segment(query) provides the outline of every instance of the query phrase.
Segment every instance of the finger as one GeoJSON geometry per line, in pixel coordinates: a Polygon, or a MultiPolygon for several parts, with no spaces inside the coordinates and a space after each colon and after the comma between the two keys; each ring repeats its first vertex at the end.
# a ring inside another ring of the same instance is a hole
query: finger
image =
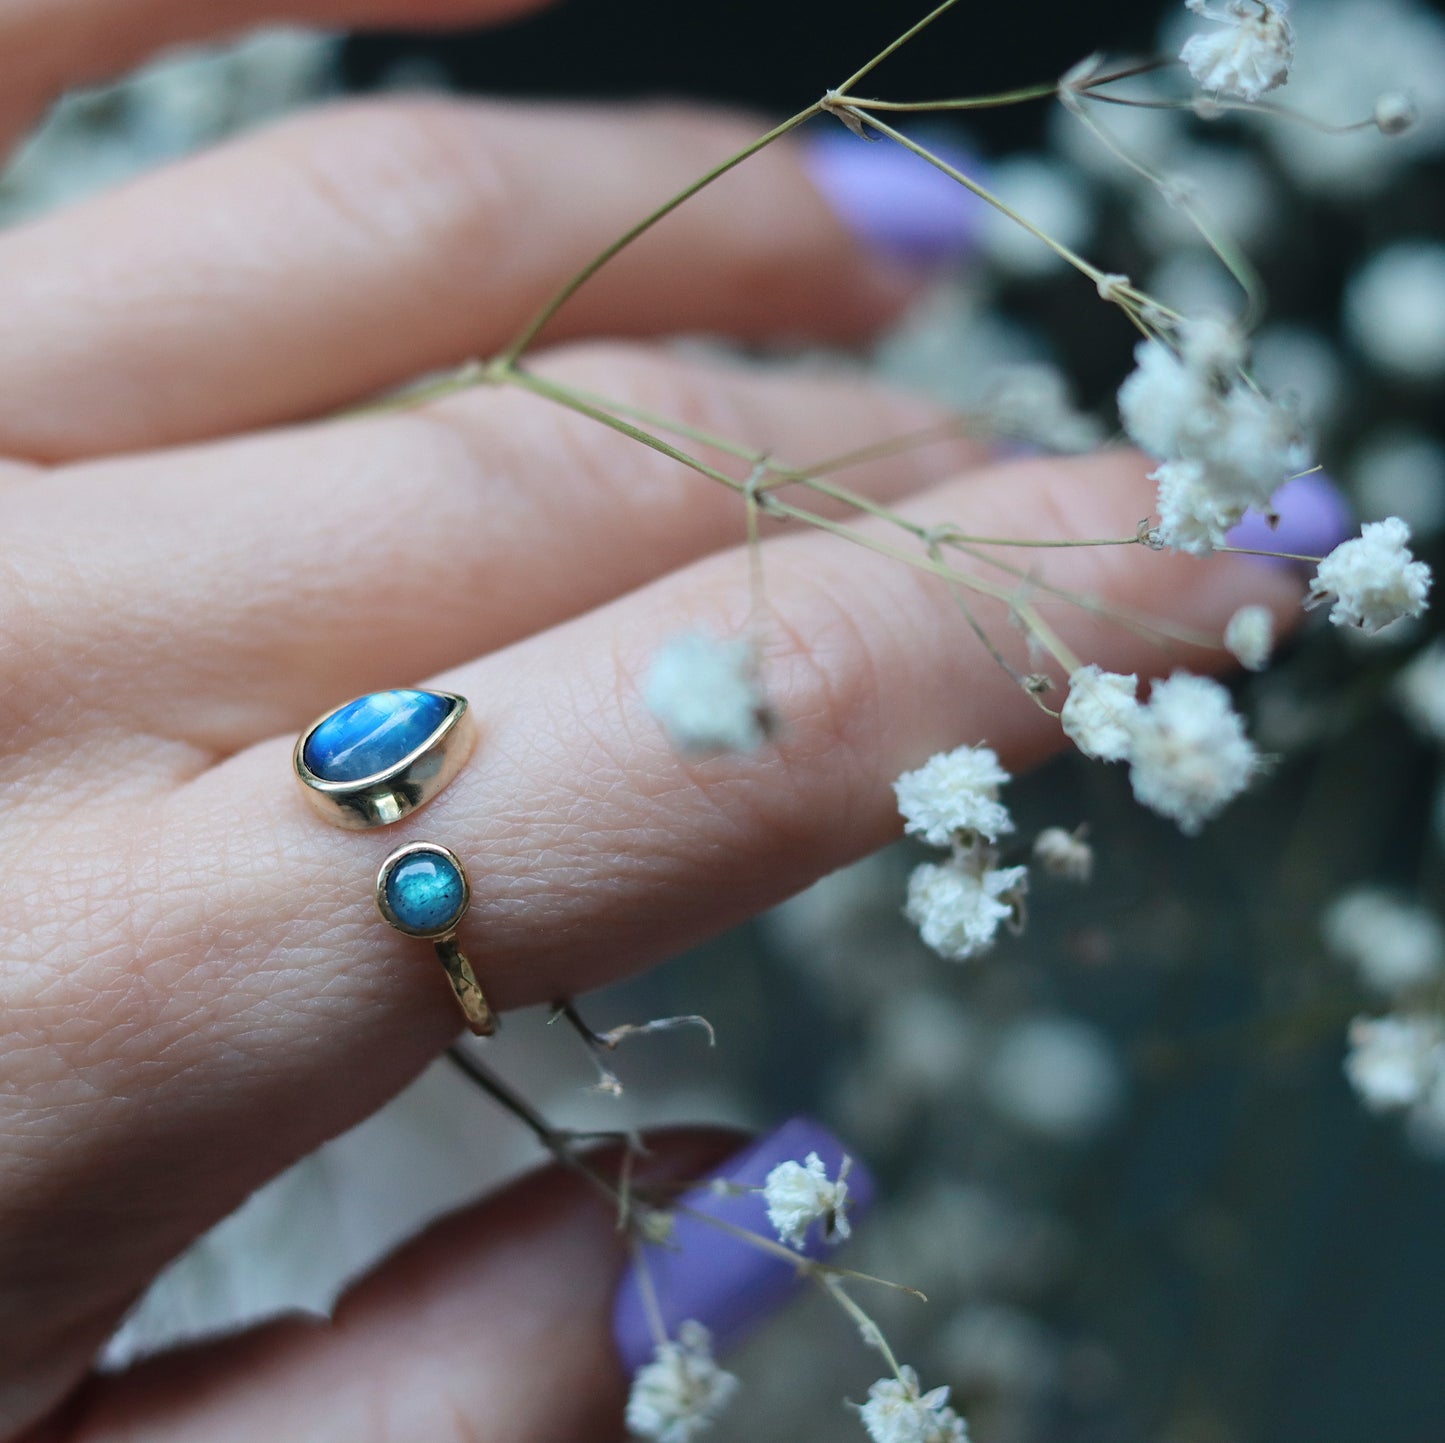
{"type": "MultiPolygon", "coordinates": [[[[0,450],[43,461],[168,444],[327,412],[427,371],[498,351],[569,275],[686,184],[758,136],[761,123],[684,107],[561,108],[405,99],[347,105],[278,126],[0,238],[0,450]]],[[[771,146],[674,213],[583,288],[548,336],[694,331],[855,339],[892,314],[910,289],[855,242],[807,178],[795,146],[771,146]]]]}
{"type": "Polygon", "coordinates": [[[64,89],[113,77],[165,46],[228,35],[241,27],[269,22],[365,27],[401,23],[413,28],[505,19],[545,6],[550,0],[293,0],[232,0],[223,7],[194,0],[0,0],[0,55],[13,58],[0,89],[0,146],[7,142],[64,89]]]}
{"type": "MultiPolygon", "coordinates": [[[[616,1210],[585,1178],[552,1165],[477,1206],[443,1219],[344,1295],[330,1323],[282,1321],[233,1340],[157,1359],[122,1377],[94,1382],[33,1443],[110,1443],[142,1437],[150,1443],[248,1443],[267,1436],[318,1443],[398,1443],[416,1439],[485,1438],[490,1443],[561,1443],[619,1436],[626,1381],[610,1331],[612,1298],[627,1257],[616,1210]]],[[[696,1179],[739,1143],[734,1133],[703,1131],[654,1136],[634,1182],[641,1188],[696,1179]]],[[[619,1177],[620,1157],[611,1151],[591,1155],[587,1163],[603,1177],[619,1177]]]]}
{"type": "MultiPolygon", "coordinates": [[[[270,435],[194,450],[80,466],[9,495],[5,515],[10,595],[25,601],[30,633],[49,660],[16,674],[14,704],[28,718],[58,715],[76,675],[86,675],[97,706],[128,730],[225,753],[303,724],[342,698],[456,665],[595,606],[745,534],[744,504],[733,490],[549,400],[489,387],[420,411],[270,435]]],[[[549,359],[546,375],[729,437],[769,456],[806,463],[948,422],[945,412],[863,381],[708,366],[632,347],[581,348],[549,359]]],[[[877,496],[903,495],[979,461],[981,448],[955,437],[848,470],[837,479],[877,496]]],[[[746,480],[750,463],[681,441],[729,475],[746,480]]]]}
{"type": "MultiPolygon", "coordinates": [[[[12,1014],[26,1022],[5,1044],[28,1143],[45,1165],[13,1181],[14,1208],[41,1227],[93,1195],[126,1201],[85,1217],[77,1240],[32,1270],[36,1290],[94,1292],[96,1274],[118,1269],[149,1277],[204,1219],[225,1213],[267,1174],[374,1109],[442,1048],[458,1024],[453,1000],[429,948],[390,934],[376,916],[371,888],[382,858],[404,840],[442,841],[472,868],[473,904],[461,936],[494,1003],[503,1008],[577,993],[668,955],[761,909],[898,834],[891,779],[937,749],[986,738],[1016,767],[1061,745],[1060,729],[982,651],[948,591],[888,557],[808,534],[768,542],[768,688],[785,725],[776,743],[753,757],[679,758],[638,700],[640,679],[663,640],[682,627],[740,633],[748,614],[740,555],[712,557],[561,627],[436,679],[473,700],[485,739],[466,769],[417,816],[379,836],[342,833],[323,825],[298,794],[288,736],[256,746],[195,778],[164,805],[138,806],[129,794],[57,822],[46,858],[93,857],[83,869],[54,864],[26,884],[32,851],[13,858],[12,1014]],[[83,1134],[56,1100],[55,1069],[88,1107],[83,1134]],[[163,1184],[175,1156],[191,1157],[195,1174],[182,1200],[163,1184]],[[91,922],[78,936],[62,924],[77,912],[91,922]]],[[[1126,535],[1150,503],[1143,462],[1117,453],[1071,463],[1019,462],[909,503],[919,522],[964,521],[972,534],[1126,535]]],[[[1245,596],[1288,610],[1299,598],[1293,581],[1248,566],[1120,547],[1045,552],[1033,576],[1217,633],[1245,596]]],[[[1075,651],[1112,669],[1153,671],[1174,659],[1136,635],[1074,612],[1050,618],[1075,651]]],[[[980,605],[981,618],[1008,646],[1007,618],[980,605]]]]}

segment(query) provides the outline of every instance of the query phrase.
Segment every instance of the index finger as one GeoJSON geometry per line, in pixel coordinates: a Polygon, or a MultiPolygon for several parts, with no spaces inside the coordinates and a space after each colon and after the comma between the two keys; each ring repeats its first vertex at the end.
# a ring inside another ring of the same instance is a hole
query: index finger
{"type": "Polygon", "coordinates": [[[228,36],[241,29],[268,23],[357,27],[438,27],[507,19],[547,6],[553,0],[288,0],[229,0],[223,6],[203,0],[0,0],[0,109],[0,146],[10,143],[61,91],[116,76],[165,46],[228,36]]]}

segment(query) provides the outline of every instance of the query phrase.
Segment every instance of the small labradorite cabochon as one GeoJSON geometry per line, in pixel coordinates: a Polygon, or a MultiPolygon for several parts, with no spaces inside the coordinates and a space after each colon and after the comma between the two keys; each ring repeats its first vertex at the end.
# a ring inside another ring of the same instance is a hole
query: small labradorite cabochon
{"type": "Polygon", "coordinates": [[[468,887],[459,867],[450,855],[440,851],[419,850],[404,854],[391,865],[383,880],[385,903],[396,925],[408,932],[423,935],[436,935],[449,931],[459,922],[467,907],[468,887]]]}
{"type": "Polygon", "coordinates": [[[305,765],[315,777],[325,782],[352,783],[386,772],[425,744],[441,727],[457,703],[451,698],[428,691],[404,689],[371,693],[339,709],[316,726],[306,738],[301,756],[305,765]]]}

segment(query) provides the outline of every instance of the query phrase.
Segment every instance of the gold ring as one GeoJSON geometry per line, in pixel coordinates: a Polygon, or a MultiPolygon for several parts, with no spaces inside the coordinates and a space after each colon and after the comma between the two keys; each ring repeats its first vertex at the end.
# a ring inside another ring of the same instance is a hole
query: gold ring
{"type": "MultiPolygon", "coordinates": [[[[369,693],[325,714],[302,733],[293,752],[293,769],[312,805],[332,824],[351,830],[365,830],[398,822],[439,793],[458,773],[475,747],[476,727],[465,698],[453,693],[412,689],[369,693]]],[[[383,920],[403,934],[432,942],[471,1032],[490,1035],[498,1025],[471,966],[457,944],[455,934],[470,904],[470,882],[461,860],[447,848],[428,842],[412,842],[396,849],[382,862],[373,893],[383,920]]]]}

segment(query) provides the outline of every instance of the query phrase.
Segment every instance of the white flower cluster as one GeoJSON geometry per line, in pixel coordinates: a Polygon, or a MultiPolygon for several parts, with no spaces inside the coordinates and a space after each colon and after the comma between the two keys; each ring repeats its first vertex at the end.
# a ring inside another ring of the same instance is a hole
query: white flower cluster
{"type": "Polygon", "coordinates": [[[915,1370],[905,1365],[899,1369],[899,1377],[881,1379],[870,1386],[868,1401],[859,1407],[860,1417],[871,1443],[969,1443],[965,1421],[948,1405],[950,1390],[946,1385],[922,1394],[915,1370]]]}
{"type": "Polygon", "coordinates": [[[1437,640],[1417,654],[1395,681],[1396,699],[1409,720],[1424,737],[1445,745],[1445,640],[1437,640]]]}
{"type": "Polygon", "coordinates": [[[1048,875],[1067,881],[1086,883],[1091,879],[1094,861],[1093,849],[1082,835],[1082,829],[1071,833],[1060,827],[1051,827],[1040,832],[1035,841],[1033,851],[1034,858],[1048,875]]]}
{"type": "Polygon", "coordinates": [[[1064,731],[1086,755],[1105,760],[1128,760],[1133,793],[1141,804],[1177,822],[1183,832],[1191,836],[1249,786],[1263,765],[1225,688],[1211,679],[1180,672],[1152,684],[1147,706],[1137,701],[1137,676],[1107,673],[1092,664],[1074,671],[1070,679],[1070,693],[1060,714],[1064,731]]]}
{"type": "Polygon", "coordinates": [[[626,1424],[632,1436],[654,1443],[688,1443],[711,1426],[734,1396],[738,1386],[737,1378],[719,1367],[712,1358],[710,1333],[698,1322],[689,1320],[680,1325],[677,1340],[658,1344],[653,1360],[637,1371],[626,1408],[626,1424]]]}
{"type": "Polygon", "coordinates": [[[996,867],[997,856],[992,849],[977,845],[967,848],[957,847],[948,862],[919,864],[909,878],[905,915],[918,929],[923,941],[943,958],[955,961],[967,961],[992,949],[1001,924],[1019,925],[1022,913],[1022,900],[1027,888],[1027,866],[996,867]]]}
{"type": "Polygon", "coordinates": [[[938,847],[946,847],[959,838],[974,834],[993,841],[1014,829],[1007,809],[999,800],[1000,789],[1011,780],[994,751],[984,746],[965,746],[948,753],[935,754],[921,768],[902,774],[893,785],[907,833],[938,847]]]}
{"type": "Polygon", "coordinates": [[[933,845],[953,847],[947,862],[920,864],[910,876],[905,914],[930,948],[949,960],[968,960],[991,949],[1001,923],[1019,924],[1027,881],[1027,866],[999,868],[994,842],[1015,828],[1011,817],[999,798],[999,789],[1011,779],[991,748],[966,746],[930,758],[922,767],[902,775],[894,784],[906,830],[933,845]]]}
{"type": "Polygon", "coordinates": [[[1150,478],[1158,483],[1159,537],[1166,546],[1203,556],[1224,544],[1227,533],[1251,507],[1267,513],[1274,493],[1285,480],[1307,468],[1311,459],[1296,417],[1243,380],[1244,344],[1236,331],[1221,322],[1203,318],[1181,325],[1178,354],[1158,339],[1146,340],[1136,350],[1136,367],[1119,390],[1118,403],[1123,426],[1135,443],[1162,463],[1150,478]]]}
{"type": "Polygon", "coordinates": [[[1415,560],[1407,545],[1411,537],[1408,524],[1396,516],[1364,525],[1360,536],[1342,543],[1320,562],[1305,605],[1314,607],[1334,597],[1329,619],[1336,626],[1354,626],[1371,635],[1405,616],[1420,616],[1426,608],[1433,577],[1427,563],[1415,560]]]}
{"type": "Polygon", "coordinates": [[[670,639],[656,652],[643,684],[644,703],[679,749],[686,752],[732,751],[746,753],[756,751],[767,735],[770,712],[760,686],[755,651],[749,640],[723,641],[700,632],[685,632],[670,639]]]}
{"type": "Polygon", "coordinates": [[[1205,0],[1185,0],[1186,8],[1221,27],[1189,38],[1179,55],[1195,80],[1206,90],[1255,102],[1287,81],[1294,59],[1294,34],[1286,17],[1286,0],[1226,0],[1223,10],[1210,11],[1205,0]]]}
{"type": "Polygon", "coordinates": [[[1273,649],[1274,635],[1273,617],[1268,608],[1260,605],[1247,605],[1235,611],[1226,627],[1224,638],[1225,646],[1244,668],[1251,671],[1261,671],[1267,666],[1273,649]]]}
{"type": "Polygon", "coordinates": [[[1384,997],[1395,999],[1437,980],[1445,970],[1445,929],[1433,912],[1374,887],[1357,887],[1340,897],[1323,913],[1322,932],[1328,948],[1353,968],[1363,984],[1384,997]]]}
{"type": "Polygon", "coordinates": [[[1369,1110],[1380,1112],[1424,1109],[1429,1113],[1445,1118],[1445,1025],[1439,1017],[1393,1014],[1377,1018],[1357,1017],[1350,1026],[1348,1038],[1349,1049],[1344,1064],[1346,1077],[1369,1110]]]}
{"type": "Polygon", "coordinates": [[[848,1204],[847,1174],[852,1160],[844,1157],[836,1181],[828,1178],[826,1166],[816,1152],[811,1152],[802,1164],[789,1160],[773,1168],[765,1180],[763,1190],[769,1221],[782,1242],[802,1251],[808,1229],[815,1222],[820,1222],[822,1235],[828,1242],[838,1242],[850,1236],[851,1226],[846,1215],[848,1204]]]}

